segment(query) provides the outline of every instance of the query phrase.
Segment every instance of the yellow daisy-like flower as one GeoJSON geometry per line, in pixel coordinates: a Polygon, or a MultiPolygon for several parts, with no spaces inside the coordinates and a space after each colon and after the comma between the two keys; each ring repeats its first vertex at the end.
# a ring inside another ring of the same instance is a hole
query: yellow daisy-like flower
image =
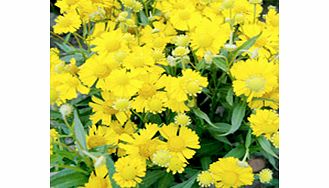
{"type": "Polygon", "coordinates": [[[176,124],[182,126],[187,126],[191,124],[191,121],[190,117],[183,113],[178,113],[175,117],[174,119],[176,124]]]}
{"type": "Polygon", "coordinates": [[[145,160],[143,160],[137,157],[131,156],[126,156],[128,157],[123,157],[118,159],[115,163],[115,167],[116,171],[113,176],[113,178],[120,187],[135,187],[138,183],[142,182],[142,178],[146,175],[146,165],[145,160]]]}
{"type": "Polygon", "coordinates": [[[184,171],[186,166],[187,166],[187,162],[183,160],[181,160],[179,156],[176,153],[172,152],[171,153],[172,157],[170,159],[169,164],[166,170],[168,172],[172,172],[172,174],[180,173],[184,173],[182,172],[184,171]]]}
{"type": "Polygon", "coordinates": [[[267,139],[270,139],[273,134],[277,133],[277,132],[279,128],[279,115],[275,112],[271,110],[256,110],[256,113],[251,115],[248,119],[251,125],[250,125],[252,129],[253,132],[252,133],[256,136],[264,135],[267,139]]]}
{"type": "Polygon", "coordinates": [[[190,129],[186,127],[180,127],[180,128],[174,125],[171,124],[166,126],[162,126],[160,130],[161,135],[167,140],[165,144],[165,148],[169,150],[171,152],[176,154],[181,161],[186,161],[186,159],[191,159],[196,152],[192,149],[198,149],[200,148],[198,135],[193,131],[190,129]]]}
{"type": "Polygon", "coordinates": [[[209,170],[213,175],[213,177],[215,181],[215,187],[222,188],[238,188],[245,185],[252,185],[254,178],[252,171],[252,169],[249,165],[247,166],[243,166],[239,165],[239,160],[236,158],[232,157],[229,157],[225,158],[221,158],[216,162],[212,163],[209,168],[209,170]]]}
{"type": "Polygon", "coordinates": [[[91,42],[97,47],[93,48],[94,51],[99,53],[100,54],[106,54],[113,53],[117,52],[121,50],[126,50],[127,48],[124,44],[123,33],[120,31],[122,30],[113,30],[109,32],[105,32],[100,35],[101,36],[96,38],[91,42]]]}
{"type": "Polygon", "coordinates": [[[118,70],[113,70],[109,76],[105,79],[105,84],[103,88],[101,89],[110,90],[115,96],[120,97],[129,98],[135,94],[136,94],[138,90],[142,87],[143,82],[137,79],[137,72],[132,71],[128,72],[124,69],[116,69],[118,70]]]}
{"type": "Polygon", "coordinates": [[[270,139],[270,140],[275,147],[278,148],[279,148],[279,130],[276,134],[275,132],[270,139]]]}
{"type": "Polygon", "coordinates": [[[180,35],[176,36],[174,39],[173,37],[173,41],[176,46],[187,47],[189,45],[190,41],[190,39],[188,35],[180,35]]]}
{"type": "Polygon", "coordinates": [[[104,85],[105,78],[111,73],[111,71],[119,67],[120,64],[112,59],[105,55],[94,55],[89,58],[86,61],[80,68],[79,75],[79,77],[83,83],[90,87],[94,84],[97,79],[98,79],[98,81],[96,87],[99,88],[104,85]]]}
{"type": "Polygon", "coordinates": [[[66,74],[62,74],[52,78],[57,79],[58,79],[61,84],[60,84],[55,88],[60,92],[60,96],[59,96],[63,101],[72,99],[77,97],[78,93],[85,94],[86,94],[89,92],[89,88],[85,87],[87,86],[82,85],[78,78],[68,73],[64,73],[66,74]]]}
{"type": "Polygon", "coordinates": [[[269,92],[270,93],[266,93],[259,99],[254,99],[250,102],[248,104],[249,107],[254,109],[258,109],[264,107],[269,107],[275,110],[277,110],[279,107],[279,87],[278,87],[269,92]]]}
{"type": "Polygon", "coordinates": [[[202,187],[210,187],[213,183],[214,185],[214,179],[212,173],[208,171],[202,171],[202,172],[198,174],[197,178],[198,184],[202,187]]]}
{"type": "Polygon", "coordinates": [[[266,168],[266,169],[261,170],[258,175],[259,177],[260,182],[263,183],[270,183],[270,181],[274,178],[272,177],[273,173],[270,169],[266,168]]]}
{"type": "Polygon", "coordinates": [[[101,95],[103,99],[103,100],[98,98],[94,96],[92,96],[92,102],[89,103],[89,105],[94,113],[94,114],[91,115],[90,118],[95,125],[98,121],[102,120],[102,124],[104,124],[108,125],[111,123],[112,119],[112,115],[116,114],[119,111],[113,108],[113,104],[116,98],[109,92],[102,92],[101,95]]]}
{"type": "Polygon", "coordinates": [[[168,167],[171,159],[172,158],[172,154],[167,150],[159,150],[155,152],[151,157],[152,162],[157,165],[161,167],[168,167]]]}
{"type": "Polygon", "coordinates": [[[173,4],[174,8],[176,5],[177,9],[172,10],[170,13],[170,21],[176,29],[184,31],[192,30],[198,23],[200,19],[201,21],[201,16],[198,12],[194,11],[195,9],[193,5],[193,4],[190,3],[190,1],[184,1],[186,2],[184,5],[180,2],[176,4],[173,4]]]}
{"type": "Polygon", "coordinates": [[[96,147],[106,145],[110,145],[112,146],[117,144],[116,141],[117,139],[118,141],[118,135],[114,135],[112,129],[109,129],[105,127],[101,126],[96,127],[96,125],[91,125],[93,126],[89,129],[89,133],[86,138],[87,143],[87,147],[90,149],[96,147]]]}
{"type": "Polygon", "coordinates": [[[112,185],[110,181],[108,173],[108,169],[105,163],[99,166],[100,167],[95,167],[95,171],[90,174],[88,182],[84,185],[84,188],[112,188],[112,185]]]}
{"type": "Polygon", "coordinates": [[[188,48],[180,46],[176,47],[172,52],[172,55],[176,57],[181,57],[186,55],[190,52],[188,48]]]}
{"type": "Polygon", "coordinates": [[[232,66],[231,71],[232,75],[235,79],[233,82],[233,89],[236,95],[239,96],[244,95],[248,97],[247,101],[250,102],[253,97],[260,97],[266,93],[271,91],[273,89],[278,86],[278,81],[277,74],[275,74],[275,65],[271,62],[266,61],[268,60],[263,59],[259,60],[249,59],[246,62],[242,61],[236,63],[232,66]]]}
{"type": "Polygon", "coordinates": [[[218,54],[220,49],[225,43],[229,38],[231,30],[230,31],[230,27],[228,24],[224,24],[220,25],[216,22],[212,22],[206,19],[203,19],[198,25],[194,31],[190,33],[191,41],[191,46],[193,50],[197,50],[195,54],[199,57],[197,58],[202,58],[205,54],[208,50],[209,51],[213,54],[218,54]]]}
{"type": "Polygon", "coordinates": [[[123,134],[120,136],[120,140],[124,142],[119,144],[119,148],[126,150],[126,154],[134,156],[145,160],[150,158],[157,150],[157,148],[161,143],[159,139],[157,138],[153,138],[157,132],[159,128],[156,124],[146,124],[145,126],[146,128],[140,130],[139,135],[138,133],[132,134],[134,135],[123,134]]]}
{"type": "Polygon", "coordinates": [[[196,96],[197,93],[201,93],[203,87],[206,87],[208,84],[207,78],[206,77],[202,77],[199,72],[195,71],[194,71],[191,69],[186,69],[182,71],[183,76],[181,78],[181,85],[183,89],[187,94],[192,96],[196,96]]]}
{"type": "Polygon", "coordinates": [[[53,27],[55,33],[59,34],[66,33],[70,32],[73,33],[80,28],[81,24],[80,16],[74,11],[70,11],[69,13],[65,14],[62,16],[58,16],[55,21],[56,23],[53,27]]]}

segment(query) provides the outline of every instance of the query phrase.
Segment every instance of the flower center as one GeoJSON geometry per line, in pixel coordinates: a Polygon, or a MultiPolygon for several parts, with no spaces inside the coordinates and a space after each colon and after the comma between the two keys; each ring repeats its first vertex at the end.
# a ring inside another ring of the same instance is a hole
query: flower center
{"type": "Polygon", "coordinates": [[[185,10],[181,10],[179,13],[179,17],[183,20],[187,20],[190,19],[190,15],[189,11],[185,10]]]}
{"type": "Polygon", "coordinates": [[[128,163],[129,164],[126,164],[125,168],[122,169],[121,173],[122,177],[126,180],[131,180],[135,178],[136,176],[135,172],[137,172],[137,170],[133,165],[128,163]]]}
{"type": "Polygon", "coordinates": [[[225,173],[222,177],[222,182],[226,185],[232,186],[235,185],[238,179],[238,177],[236,173],[232,172],[225,172],[225,173]]]}
{"type": "Polygon", "coordinates": [[[129,100],[127,99],[117,99],[117,102],[116,100],[113,106],[114,108],[115,109],[119,111],[125,111],[129,110],[130,106],[129,100]]]}
{"type": "Polygon", "coordinates": [[[252,77],[246,80],[246,84],[249,89],[253,91],[258,92],[264,89],[266,81],[265,79],[259,76],[254,76],[256,77],[252,77]]]}
{"type": "Polygon", "coordinates": [[[99,135],[92,135],[90,138],[89,136],[88,143],[89,148],[95,148],[93,147],[101,146],[106,144],[106,141],[104,137],[99,135]]]}
{"type": "Polygon", "coordinates": [[[195,81],[191,81],[187,83],[186,88],[186,89],[188,93],[193,95],[194,94],[198,93],[200,88],[199,87],[198,83],[195,81]]]}
{"type": "Polygon", "coordinates": [[[199,43],[200,47],[207,48],[205,47],[210,47],[212,45],[213,41],[213,37],[210,36],[205,33],[201,34],[201,35],[199,39],[199,43]]]}
{"type": "Polygon", "coordinates": [[[145,98],[147,98],[151,97],[156,93],[156,89],[153,85],[149,84],[144,84],[142,88],[140,89],[139,94],[141,96],[145,98]]]}
{"type": "Polygon", "coordinates": [[[181,151],[185,148],[185,144],[184,140],[180,137],[178,136],[177,136],[170,138],[168,141],[169,149],[172,151],[177,152],[181,151]]]}
{"type": "Polygon", "coordinates": [[[107,51],[110,52],[112,52],[118,50],[121,46],[120,40],[119,42],[117,39],[110,39],[106,42],[106,46],[105,46],[107,51]]]}

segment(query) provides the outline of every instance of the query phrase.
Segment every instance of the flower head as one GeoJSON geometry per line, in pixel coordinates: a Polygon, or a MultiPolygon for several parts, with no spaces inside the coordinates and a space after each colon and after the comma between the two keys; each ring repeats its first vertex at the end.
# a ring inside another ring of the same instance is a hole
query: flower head
{"type": "Polygon", "coordinates": [[[225,158],[221,158],[216,162],[212,163],[209,168],[209,170],[213,175],[215,182],[215,186],[220,188],[233,187],[240,187],[244,185],[250,185],[253,183],[254,177],[252,172],[252,168],[249,166],[246,167],[239,165],[239,160],[236,158],[232,157],[229,157],[225,158]]]}
{"type": "Polygon", "coordinates": [[[81,20],[79,15],[74,11],[70,11],[70,12],[65,14],[62,16],[58,16],[55,21],[56,23],[57,24],[53,26],[54,30],[55,33],[59,34],[66,33],[70,32],[73,33],[80,28],[81,24],[81,20]]]}
{"type": "Polygon", "coordinates": [[[273,176],[272,178],[273,173],[270,169],[266,168],[266,169],[261,170],[258,175],[261,183],[268,183],[272,180],[273,176]]]}
{"type": "Polygon", "coordinates": [[[202,171],[202,172],[198,174],[197,178],[197,182],[198,181],[200,186],[203,187],[209,187],[214,183],[214,179],[212,173],[208,171],[202,171]]]}
{"type": "Polygon", "coordinates": [[[273,134],[277,133],[277,132],[279,128],[279,115],[275,112],[271,110],[256,110],[256,113],[251,115],[248,119],[250,121],[252,130],[254,135],[257,136],[263,135],[268,139],[270,139],[273,134]]]}
{"type": "Polygon", "coordinates": [[[142,182],[142,178],[145,176],[146,172],[146,165],[145,161],[137,157],[131,156],[126,156],[128,157],[123,157],[118,159],[115,163],[115,167],[116,171],[113,175],[113,178],[120,187],[135,187],[138,183],[142,182]]]}

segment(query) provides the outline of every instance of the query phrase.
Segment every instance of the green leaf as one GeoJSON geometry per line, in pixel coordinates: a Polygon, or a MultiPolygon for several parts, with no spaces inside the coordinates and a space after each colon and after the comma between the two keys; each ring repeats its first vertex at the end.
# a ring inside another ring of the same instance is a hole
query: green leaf
{"type": "Polygon", "coordinates": [[[243,157],[246,151],[246,150],[243,145],[238,145],[238,146],[229,151],[225,156],[226,157],[234,157],[239,158],[243,157]]]}
{"type": "Polygon", "coordinates": [[[115,173],[115,169],[114,162],[111,157],[112,156],[108,155],[106,157],[107,159],[106,164],[108,169],[109,175],[110,181],[111,179],[112,188],[119,188],[119,187],[116,183],[113,178],[113,174],[115,173]]]}
{"type": "Polygon", "coordinates": [[[50,176],[50,186],[54,188],[60,188],[75,187],[83,185],[88,181],[88,176],[82,173],[78,172],[74,170],[68,169],[64,169],[50,176]]]}
{"type": "Polygon", "coordinates": [[[233,107],[233,111],[231,119],[231,124],[232,124],[229,131],[223,134],[217,136],[225,136],[233,133],[237,131],[240,127],[242,122],[245,115],[246,105],[245,103],[238,103],[233,107]]]}
{"type": "Polygon", "coordinates": [[[173,181],[174,183],[174,178],[172,174],[168,173],[164,173],[166,174],[159,180],[158,185],[157,187],[160,188],[167,188],[171,186],[172,184],[173,181]]]}
{"type": "Polygon", "coordinates": [[[247,134],[245,144],[245,148],[249,148],[249,145],[250,147],[252,137],[250,136],[252,136],[251,133],[251,129],[249,129],[247,134]]]}
{"type": "Polygon", "coordinates": [[[210,164],[212,161],[210,157],[211,156],[204,156],[206,157],[202,157],[200,160],[201,164],[203,170],[207,170],[208,169],[210,164]]]}
{"type": "Polygon", "coordinates": [[[196,179],[199,172],[198,172],[195,174],[190,178],[188,180],[176,185],[171,187],[172,188],[191,188],[193,184],[194,184],[196,179]]]}
{"type": "Polygon", "coordinates": [[[63,43],[62,44],[57,42],[54,43],[62,50],[67,53],[71,52],[76,50],[76,49],[70,46],[63,43]]]}
{"type": "Polygon", "coordinates": [[[237,103],[233,108],[233,112],[231,120],[232,126],[229,132],[232,133],[233,133],[240,127],[245,115],[246,108],[246,104],[244,103],[237,103]]]}
{"type": "Polygon", "coordinates": [[[227,61],[221,58],[217,57],[212,59],[214,60],[213,61],[214,63],[217,67],[225,72],[228,72],[228,66],[226,62],[227,61]]]}
{"type": "Polygon", "coordinates": [[[233,52],[233,56],[234,58],[240,55],[246,50],[247,50],[254,45],[257,40],[261,34],[260,32],[258,35],[251,38],[244,43],[240,46],[233,52]]]}
{"type": "Polygon", "coordinates": [[[86,141],[86,134],[83,126],[79,118],[77,110],[74,110],[74,117],[73,126],[76,139],[77,143],[77,147],[79,151],[86,150],[87,150],[86,141]]]}
{"type": "Polygon", "coordinates": [[[230,106],[233,106],[233,90],[234,89],[230,88],[227,93],[226,98],[226,100],[230,106]]]}
{"type": "Polygon", "coordinates": [[[143,179],[142,182],[139,187],[142,188],[148,188],[155,183],[162,177],[166,174],[166,172],[162,170],[155,170],[153,171],[147,171],[146,175],[143,179]]]}
{"type": "Polygon", "coordinates": [[[271,143],[263,136],[261,136],[257,138],[258,143],[259,143],[263,150],[274,157],[278,159],[279,157],[277,155],[272,149],[271,143]]]}
{"type": "Polygon", "coordinates": [[[139,12],[139,16],[141,24],[141,25],[145,25],[144,26],[149,24],[149,21],[147,17],[143,11],[141,11],[139,12]]]}
{"type": "Polygon", "coordinates": [[[192,110],[195,114],[195,115],[204,120],[210,125],[213,127],[216,127],[211,121],[206,113],[205,113],[198,108],[193,108],[192,110]]]}

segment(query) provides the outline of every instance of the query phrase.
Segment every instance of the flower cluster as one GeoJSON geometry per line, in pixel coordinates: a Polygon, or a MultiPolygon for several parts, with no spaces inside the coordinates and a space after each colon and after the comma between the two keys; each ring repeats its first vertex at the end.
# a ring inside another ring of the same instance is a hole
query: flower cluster
{"type": "MultiPolygon", "coordinates": [[[[55,46],[50,49],[50,78],[51,130],[51,171],[73,170],[65,173],[78,178],[64,185],[95,188],[132,187],[156,185],[157,181],[148,179],[156,178],[161,179],[162,186],[178,185],[182,180],[197,184],[202,187],[239,187],[253,184],[255,180],[252,167],[247,162],[255,152],[263,153],[276,170],[275,158],[279,145],[279,59],[279,25],[278,14],[275,8],[269,6],[267,14],[262,15],[263,8],[260,1],[236,0],[156,0],[152,1],[128,0],[57,0],[55,6],[59,8],[60,15],[55,19],[52,34],[55,46]]],[[[272,179],[272,170],[259,172],[260,182],[270,184],[272,179]]],[[[59,186],[60,180],[52,181],[52,186],[59,186]]]]}

